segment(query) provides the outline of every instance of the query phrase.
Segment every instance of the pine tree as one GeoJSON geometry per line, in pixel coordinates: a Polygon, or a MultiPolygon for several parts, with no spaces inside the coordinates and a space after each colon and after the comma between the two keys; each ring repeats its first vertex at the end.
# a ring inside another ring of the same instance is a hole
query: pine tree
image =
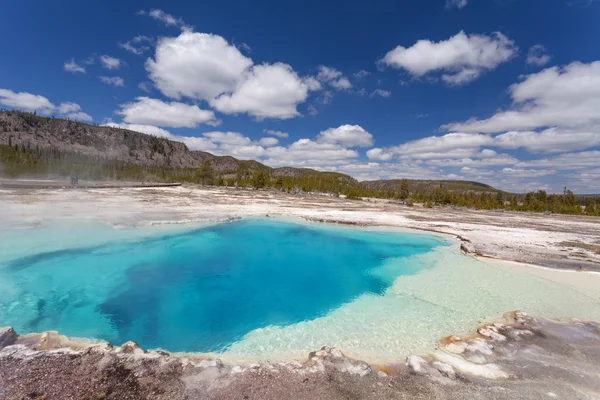
{"type": "Polygon", "coordinates": [[[399,196],[398,196],[400,200],[406,200],[410,196],[409,183],[407,179],[402,179],[400,183],[400,189],[399,196]]]}
{"type": "Polygon", "coordinates": [[[587,205],[586,205],[585,209],[585,213],[588,215],[592,215],[592,216],[597,214],[596,205],[594,201],[592,200],[591,199],[587,205]]]}
{"type": "Polygon", "coordinates": [[[498,207],[503,208],[504,206],[504,200],[502,192],[497,192],[496,195],[496,203],[498,207]]]}
{"type": "Polygon", "coordinates": [[[252,178],[252,184],[255,189],[259,189],[265,187],[267,183],[267,179],[268,177],[266,173],[262,170],[256,170],[253,175],[252,178]]]}
{"type": "Polygon", "coordinates": [[[206,180],[212,180],[213,170],[210,162],[211,161],[207,158],[203,160],[201,167],[197,171],[197,176],[201,182],[202,185],[205,185],[206,180]]]}

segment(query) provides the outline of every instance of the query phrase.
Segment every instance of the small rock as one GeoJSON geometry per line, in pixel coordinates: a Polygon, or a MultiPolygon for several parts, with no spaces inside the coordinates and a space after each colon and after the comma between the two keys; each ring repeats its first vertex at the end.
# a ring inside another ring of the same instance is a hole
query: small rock
{"type": "Polygon", "coordinates": [[[488,337],[495,341],[505,341],[506,337],[498,332],[496,327],[492,326],[486,326],[488,327],[478,329],[478,333],[483,336],[488,337]]]}
{"type": "Polygon", "coordinates": [[[332,357],[337,358],[345,358],[345,355],[341,352],[342,351],[336,348],[333,348],[331,351],[331,353],[332,357]]]}
{"type": "Polygon", "coordinates": [[[478,333],[483,336],[487,337],[491,337],[491,336],[493,332],[492,330],[486,327],[487,328],[482,328],[478,329],[478,333]]]}
{"type": "Polygon", "coordinates": [[[117,349],[117,353],[121,353],[130,354],[138,352],[146,353],[146,351],[141,348],[138,344],[132,341],[128,341],[118,348],[117,349]]]}
{"type": "Polygon", "coordinates": [[[218,359],[214,359],[212,360],[208,359],[204,359],[199,362],[195,363],[197,367],[204,368],[221,368],[222,366],[222,362],[218,359]]]}
{"type": "Polygon", "coordinates": [[[506,332],[510,338],[519,340],[522,336],[530,336],[534,333],[529,330],[511,328],[506,331],[506,332]]]}
{"type": "Polygon", "coordinates": [[[342,372],[358,375],[362,377],[370,373],[371,369],[369,365],[365,362],[361,362],[353,363],[347,360],[340,369],[340,367],[337,368],[342,372]]]}
{"type": "Polygon", "coordinates": [[[313,360],[315,359],[324,357],[326,355],[329,348],[327,346],[323,346],[320,350],[311,352],[309,354],[309,360],[313,360]]]}
{"type": "Polygon", "coordinates": [[[526,322],[531,319],[528,315],[527,313],[520,311],[515,311],[514,314],[514,318],[516,322],[520,324],[524,324],[526,322]]]}
{"type": "Polygon", "coordinates": [[[323,346],[320,350],[309,353],[309,360],[314,361],[318,359],[346,359],[345,355],[338,349],[334,347],[323,346]]]}
{"type": "Polygon", "coordinates": [[[231,374],[235,374],[244,372],[244,369],[240,366],[233,366],[231,370],[231,374]]]}
{"type": "Polygon", "coordinates": [[[382,371],[378,371],[377,375],[378,375],[379,378],[384,378],[388,377],[388,374],[382,371]]]}
{"type": "Polygon", "coordinates": [[[451,379],[455,379],[455,372],[453,367],[448,364],[441,362],[437,361],[433,361],[431,365],[435,368],[441,373],[451,379]]]}
{"type": "Polygon", "coordinates": [[[522,311],[515,311],[515,316],[519,318],[523,318],[528,316],[528,314],[522,311]]]}
{"type": "Polygon", "coordinates": [[[113,346],[109,343],[105,342],[106,343],[100,343],[90,346],[88,350],[90,353],[103,354],[107,353],[113,350],[113,346]]]}
{"type": "Polygon", "coordinates": [[[493,350],[493,346],[485,341],[486,340],[478,339],[473,339],[468,345],[466,349],[467,350],[471,352],[479,352],[485,355],[492,355],[493,353],[492,348],[493,350]]]}
{"type": "Polygon", "coordinates": [[[2,327],[4,328],[0,328],[0,348],[2,348],[14,344],[18,336],[12,327],[2,327]]]}
{"type": "Polygon", "coordinates": [[[407,359],[406,365],[410,368],[411,371],[417,374],[426,374],[428,369],[429,364],[424,359],[420,357],[415,355],[410,355],[407,359]]]}
{"type": "Polygon", "coordinates": [[[480,364],[486,364],[487,362],[486,358],[483,355],[479,354],[470,354],[467,358],[467,360],[473,362],[471,363],[480,364]]]}
{"type": "Polygon", "coordinates": [[[501,334],[496,332],[492,332],[492,333],[490,336],[491,339],[495,341],[505,341],[507,337],[501,334]]]}
{"type": "Polygon", "coordinates": [[[313,365],[307,368],[296,370],[301,374],[308,373],[313,374],[317,373],[321,373],[325,371],[325,367],[323,363],[319,361],[313,365]]]}
{"type": "Polygon", "coordinates": [[[459,341],[461,342],[453,342],[447,345],[446,344],[446,349],[450,352],[456,354],[460,354],[464,352],[468,345],[466,342],[465,342],[459,341]]]}
{"type": "Polygon", "coordinates": [[[297,369],[302,368],[302,364],[299,361],[295,360],[284,364],[288,369],[297,369]]]}

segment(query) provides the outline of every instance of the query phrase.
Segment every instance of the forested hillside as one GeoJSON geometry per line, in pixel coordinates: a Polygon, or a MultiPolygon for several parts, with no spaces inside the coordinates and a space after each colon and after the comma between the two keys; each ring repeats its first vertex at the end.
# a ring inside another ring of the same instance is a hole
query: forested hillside
{"type": "Polygon", "coordinates": [[[562,195],[551,194],[541,191],[522,194],[506,193],[485,184],[469,181],[415,180],[387,180],[360,182],[345,174],[290,167],[272,168],[252,160],[243,161],[229,156],[216,156],[207,152],[191,151],[182,143],[137,132],[116,128],[92,125],[61,119],[42,117],[19,111],[0,111],[0,175],[7,177],[25,177],[66,179],[71,175],[87,180],[106,180],[172,182],[189,182],[198,184],[262,188],[266,187],[294,193],[316,192],[336,196],[341,194],[353,199],[372,197],[398,200],[410,206],[419,202],[426,207],[443,206],[470,207],[480,209],[506,209],[510,210],[600,215],[597,196],[576,196],[566,188],[562,195]]]}

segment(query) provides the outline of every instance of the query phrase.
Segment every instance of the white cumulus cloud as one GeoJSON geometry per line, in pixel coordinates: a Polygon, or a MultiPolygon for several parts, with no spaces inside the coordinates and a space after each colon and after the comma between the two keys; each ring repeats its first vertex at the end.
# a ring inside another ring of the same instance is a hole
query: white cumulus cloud
{"type": "Polygon", "coordinates": [[[152,81],[159,90],[166,96],[179,99],[183,96],[195,99],[211,100],[224,93],[231,93],[245,78],[245,71],[254,64],[251,59],[244,56],[236,47],[229,44],[223,37],[211,34],[185,31],[176,37],[161,38],[158,42],[154,59],[147,59],[146,68],[152,81]]]}
{"type": "Polygon", "coordinates": [[[451,133],[441,136],[434,136],[407,142],[401,145],[391,148],[392,152],[402,155],[407,155],[415,157],[420,155],[431,154],[439,154],[442,156],[447,155],[451,151],[466,151],[470,154],[477,151],[482,146],[490,145],[493,141],[491,137],[487,135],[468,133],[451,133]]]}
{"type": "Polygon", "coordinates": [[[366,77],[370,75],[370,72],[365,70],[360,70],[353,74],[355,78],[361,79],[366,77]]]}
{"type": "Polygon", "coordinates": [[[247,145],[251,143],[251,139],[237,132],[226,132],[214,131],[204,133],[203,135],[213,142],[231,145],[247,145]]]}
{"type": "Polygon", "coordinates": [[[369,160],[380,161],[388,161],[392,159],[394,155],[394,153],[381,148],[374,148],[367,151],[366,154],[369,159],[369,160]]]}
{"type": "Polygon", "coordinates": [[[56,106],[56,111],[62,116],[70,119],[88,122],[92,121],[92,117],[86,113],[83,112],[79,104],[71,102],[62,102],[57,108],[56,106]]]}
{"type": "Polygon", "coordinates": [[[143,35],[139,35],[124,43],[118,42],[118,46],[136,55],[141,55],[146,51],[150,50],[150,46],[148,44],[152,43],[153,39],[149,37],[143,35]]]}
{"type": "Polygon", "coordinates": [[[554,170],[542,170],[526,169],[518,168],[506,167],[501,170],[503,174],[516,176],[520,178],[527,178],[547,176],[553,175],[557,172],[554,170]]]}
{"type": "Polygon", "coordinates": [[[275,130],[264,129],[264,133],[281,138],[288,138],[289,136],[290,135],[286,132],[279,131],[275,130]]]}
{"type": "Polygon", "coordinates": [[[330,128],[324,131],[320,132],[317,138],[317,143],[323,143],[338,144],[347,147],[368,147],[373,145],[373,135],[360,126],[358,125],[350,125],[346,124],[335,128],[330,128]]]}
{"type": "Polygon", "coordinates": [[[100,79],[103,83],[117,87],[121,87],[124,86],[124,79],[120,77],[116,76],[114,77],[100,76],[100,79]]]}
{"type": "Polygon", "coordinates": [[[70,59],[64,63],[63,67],[65,71],[73,73],[86,73],[86,72],[85,68],[81,66],[74,61],[74,59],[70,59]]]}
{"type": "Polygon", "coordinates": [[[498,112],[488,119],[476,119],[444,125],[444,129],[471,132],[483,132],[490,133],[508,131],[517,131],[551,127],[599,131],[600,125],[600,60],[587,64],[575,62],[564,67],[552,67],[528,76],[521,82],[511,86],[510,91],[513,101],[513,106],[508,110],[498,112]]]}
{"type": "Polygon", "coordinates": [[[526,61],[526,63],[532,65],[543,66],[547,64],[551,60],[551,56],[547,52],[546,48],[542,45],[534,45],[529,49],[526,61]]]}
{"type": "Polygon", "coordinates": [[[510,131],[495,137],[494,141],[494,145],[505,149],[516,149],[523,148],[532,153],[559,153],[571,151],[582,150],[596,146],[600,146],[600,131],[592,132],[573,130],[575,131],[562,130],[554,127],[537,132],[535,131],[510,131]]]}
{"type": "Polygon", "coordinates": [[[151,83],[146,81],[145,81],[138,83],[138,88],[147,93],[149,93],[151,92],[153,87],[151,83]]]}
{"type": "Polygon", "coordinates": [[[446,8],[463,8],[468,4],[468,0],[446,0],[446,8]]]}
{"type": "Polygon", "coordinates": [[[316,142],[310,139],[304,138],[293,143],[287,147],[277,146],[266,149],[264,162],[274,167],[283,166],[312,167],[321,167],[327,165],[336,165],[358,158],[358,153],[354,150],[346,148],[337,144],[329,143],[316,142]]]}
{"type": "MultiPolygon", "coordinates": [[[[311,91],[321,90],[321,83],[313,77],[300,77],[289,65],[282,63],[274,63],[254,64],[253,60],[243,55],[237,47],[231,44],[221,36],[184,30],[179,36],[162,38],[158,42],[154,58],[147,59],[146,68],[156,88],[167,96],[178,100],[184,97],[207,101],[214,109],[227,114],[245,113],[260,119],[268,118],[287,119],[300,116],[296,106],[305,101],[311,91]]],[[[345,82],[338,82],[343,86],[345,82]]]]}
{"type": "Polygon", "coordinates": [[[298,116],[297,105],[305,101],[308,96],[312,83],[307,84],[289,65],[281,63],[267,64],[253,66],[245,75],[245,80],[239,84],[231,94],[223,94],[209,103],[218,111],[228,114],[247,113],[260,119],[267,118],[289,119],[298,116]]]}
{"type": "Polygon", "coordinates": [[[16,92],[6,89],[0,89],[0,104],[17,110],[21,110],[31,112],[37,112],[44,115],[48,115],[52,113],[56,113],[66,118],[88,122],[93,120],[90,115],[83,112],[78,104],[70,102],[64,102],[57,106],[44,96],[33,94],[26,92],[16,92]]]}
{"type": "Polygon", "coordinates": [[[461,158],[453,156],[452,151],[448,156],[449,158],[443,158],[426,161],[430,165],[449,167],[454,167],[475,166],[479,167],[484,166],[500,166],[517,164],[519,160],[512,156],[504,153],[493,156],[485,156],[481,154],[477,154],[473,157],[461,158]],[[475,158],[477,157],[483,157],[481,158],[475,158]]]}
{"type": "Polygon", "coordinates": [[[110,70],[119,69],[121,66],[121,60],[117,58],[106,55],[103,55],[99,57],[101,63],[104,68],[110,70]]]}
{"type": "Polygon", "coordinates": [[[164,102],[160,100],[147,97],[138,97],[135,101],[123,104],[116,114],[123,116],[123,120],[128,123],[134,124],[158,126],[179,128],[183,127],[192,128],[197,126],[201,123],[215,125],[219,123],[212,111],[200,109],[197,105],[190,105],[178,102],[164,102]]]}
{"type": "Polygon", "coordinates": [[[148,16],[154,19],[163,23],[168,26],[174,26],[185,30],[189,30],[192,28],[185,23],[182,18],[175,17],[172,15],[167,13],[160,9],[152,9],[149,11],[141,10],[136,14],[148,16]]]}
{"type": "Polygon", "coordinates": [[[564,153],[553,157],[524,161],[517,164],[518,167],[552,168],[563,170],[575,170],[591,168],[598,168],[600,157],[600,151],[596,150],[591,151],[564,153]]]}
{"type": "Polygon", "coordinates": [[[386,98],[390,97],[391,95],[391,91],[387,90],[379,89],[377,89],[373,91],[370,96],[372,97],[379,96],[386,98]]]}
{"type": "Polygon", "coordinates": [[[18,93],[5,89],[0,89],[0,104],[2,104],[15,109],[27,111],[37,111],[46,114],[51,112],[56,109],[55,105],[49,101],[46,97],[25,92],[18,93]]]}
{"type": "Polygon", "coordinates": [[[352,88],[352,84],[347,77],[343,76],[342,72],[333,68],[321,65],[318,72],[317,79],[322,82],[329,85],[337,90],[347,90],[352,88]]]}
{"type": "Polygon", "coordinates": [[[271,137],[264,137],[259,140],[259,144],[262,146],[267,147],[275,146],[275,145],[279,144],[279,140],[277,138],[271,137]]]}
{"type": "Polygon", "coordinates": [[[432,72],[443,71],[442,79],[448,84],[459,85],[469,83],[487,71],[493,70],[501,64],[508,61],[516,55],[518,50],[514,42],[498,31],[491,35],[467,34],[461,31],[456,35],[446,40],[435,42],[428,40],[420,40],[410,47],[398,46],[387,53],[380,62],[386,65],[395,68],[405,69],[415,77],[420,77],[432,72]]]}
{"type": "Polygon", "coordinates": [[[172,139],[176,137],[170,133],[170,132],[164,129],[155,126],[138,124],[117,123],[110,121],[112,122],[106,122],[101,126],[106,126],[134,131],[152,135],[154,136],[167,138],[172,139]]]}

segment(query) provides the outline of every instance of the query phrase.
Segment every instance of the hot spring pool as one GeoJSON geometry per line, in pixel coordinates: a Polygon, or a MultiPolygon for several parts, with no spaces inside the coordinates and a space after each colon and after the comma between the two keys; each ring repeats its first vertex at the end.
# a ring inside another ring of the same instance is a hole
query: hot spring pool
{"type": "Polygon", "coordinates": [[[454,241],[436,235],[294,223],[259,219],[220,224],[176,233],[157,233],[131,239],[102,235],[103,241],[86,240],[86,246],[35,247],[34,232],[13,238],[12,254],[0,259],[0,326],[11,325],[21,333],[54,330],[66,335],[102,339],[117,344],[133,339],[143,347],[183,352],[214,352],[236,360],[275,360],[306,357],[307,353],[324,345],[334,345],[354,356],[369,360],[387,361],[396,360],[410,353],[429,352],[439,337],[468,330],[484,318],[515,309],[551,316],[567,316],[600,319],[598,303],[576,291],[555,283],[491,267],[459,252],[454,241]],[[18,246],[15,240],[31,240],[28,251],[14,251],[18,246]]]}

